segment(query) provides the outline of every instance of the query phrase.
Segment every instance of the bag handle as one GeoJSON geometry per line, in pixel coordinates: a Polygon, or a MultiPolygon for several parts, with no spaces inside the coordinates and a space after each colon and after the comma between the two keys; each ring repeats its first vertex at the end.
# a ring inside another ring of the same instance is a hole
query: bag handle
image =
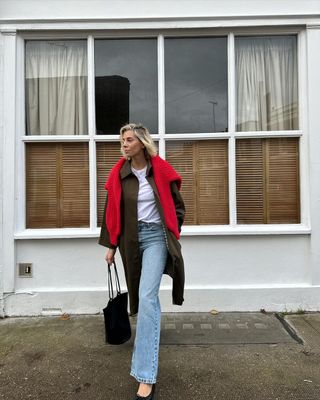
{"type": "MultiPolygon", "coordinates": [[[[114,295],[112,278],[111,267],[112,264],[108,264],[108,284],[109,300],[114,299],[115,296],[114,295]]],[[[120,283],[118,275],[118,273],[115,261],[113,261],[114,266],[115,282],[115,287],[117,295],[121,294],[120,283]]]]}

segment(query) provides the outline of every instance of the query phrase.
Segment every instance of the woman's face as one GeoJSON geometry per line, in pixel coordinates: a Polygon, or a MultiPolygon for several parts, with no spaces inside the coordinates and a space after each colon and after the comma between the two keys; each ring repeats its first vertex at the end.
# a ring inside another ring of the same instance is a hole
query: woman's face
{"type": "Polygon", "coordinates": [[[144,153],[144,146],[142,142],[137,138],[133,131],[129,130],[122,135],[122,148],[126,156],[132,158],[143,155],[144,153]]]}

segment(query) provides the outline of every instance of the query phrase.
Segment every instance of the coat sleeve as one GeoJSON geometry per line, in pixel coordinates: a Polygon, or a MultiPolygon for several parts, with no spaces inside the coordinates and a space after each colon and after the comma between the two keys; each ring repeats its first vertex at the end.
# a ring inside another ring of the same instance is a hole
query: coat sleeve
{"type": "Polygon", "coordinates": [[[98,243],[101,245],[106,247],[115,249],[117,247],[110,243],[110,239],[106,224],[106,210],[108,202],[108,194],[106,197],[105,203],[104,210],[101,227],[100,235],[98,243]]]}
{"type": "Polygon", "coordinates": [[[176,183],[172,181],[171,186],[171,193],[174,201],[177,218],[178,222],[179,232],[181,232],[181,228],[184,221],[186,209],[185,211],[185,205],[183,199],[179,190],[176,183]]]}

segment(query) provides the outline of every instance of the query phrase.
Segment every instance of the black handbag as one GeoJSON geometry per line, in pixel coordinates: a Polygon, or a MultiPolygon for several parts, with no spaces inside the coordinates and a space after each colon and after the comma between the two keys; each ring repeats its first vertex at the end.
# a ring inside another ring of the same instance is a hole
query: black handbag
{"type": "Polygon", "coordinates": [[[131,329],[127,307],[128,307],[128,293],[126,292],[121,293],[119,278],[115,262],[114,263],[114,268],[115,282],[116,294],[114,297],[111,269],[110,265],[108,263],[108,282],[109,300],[107,306],[103,309],[105,326],[106,342],[115,345],[122,344],[129,340],[131,336],[131,329]]]}

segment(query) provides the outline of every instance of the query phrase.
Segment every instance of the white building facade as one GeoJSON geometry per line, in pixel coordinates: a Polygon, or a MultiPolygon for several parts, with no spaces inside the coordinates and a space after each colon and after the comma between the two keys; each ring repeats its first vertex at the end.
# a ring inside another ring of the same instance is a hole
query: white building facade
{"type": "MultiPolygon", "coordinates": [[[[120,156],[118,135],[119,127],[128,122],[141,122],[149,128],[162,156],[178,170],[183,179],[182,193],[186,203],[187,215],[181,238],[186,272],[185,301],[183,307],[173,306],[171,300],[171,279],[164,275],[160,292],[163,311],[254,311],[262,309],[273,311],[320,310],[320,0],[219,1],[157,0],[74,1],[0,0],[0,131],[1,189],[0,316],[101,312],[107,301],[105,249],[97,244],[105,196],[104,183],[110,168],[120,156]]],[[[120,267],[123,287],[125,278],[120,267]]]]}

